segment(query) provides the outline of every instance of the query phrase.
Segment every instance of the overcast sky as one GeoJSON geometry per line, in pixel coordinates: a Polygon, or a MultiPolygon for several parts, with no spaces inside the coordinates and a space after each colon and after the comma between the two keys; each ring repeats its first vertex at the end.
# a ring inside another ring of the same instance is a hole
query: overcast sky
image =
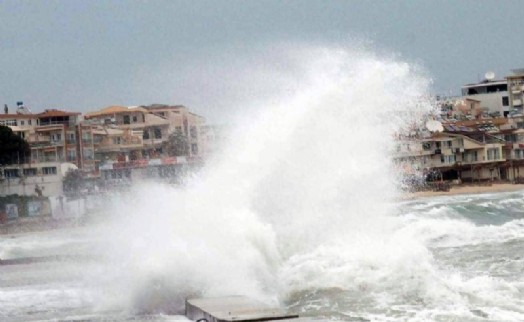
{"type": "Polygon", "coordinates": [[[523,67],[522,16],[524,1],[362,1],[53,1],[19,1],[1,0],[0,5],[0,103],[14,106],[17,100],[22,100],[35,111],[51,108],[84,111],[102,108],[109,105],[134,105],[156,103],[183,104],[212,120],[221,120],[229,105],[239,104],[240,100],[234,93],[245,96],[255,92],[248,89],[250,81],[234,82],[236,76],[256,65],[258,69],[278,63],[275,52],[283,44],[308,44],[346,47],[358,42],[365,43],[377,52],[420,65],[433,80],[433,92],[440,94],[458,94],[461,85],[477,81],[486,71],[494,71],[499,79],[514,68],[523,67]]]}

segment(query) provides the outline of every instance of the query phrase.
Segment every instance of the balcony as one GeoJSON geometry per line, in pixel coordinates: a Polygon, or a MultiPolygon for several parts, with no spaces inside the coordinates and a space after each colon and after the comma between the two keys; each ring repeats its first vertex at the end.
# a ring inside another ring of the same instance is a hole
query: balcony
{"type": "Polygon", "coordinates": [[[37,157],[35,156],[31,158],[31,162],[33,163],[52,162],[64,162],[64,158],[59,156],[58,157],[54,155],[49,155],[47,156],[39,156],[37,157]]]}
{"type": "Polygon", "coordinates": [[[156,145],[161,144],[167,140],[167,138],[163,139],[161,138],[157,138],[155,139],[145,139],[143,140],[143,144],[148,145],[156,145]]]}
{"type": "Polygon", "coordinates": [[[141,138],[135,137],[122,137],[119,142],[114,142],[112,137],[104,140],[101,140],[99,146],[98,144],[97,150],[102,151],[121,151],[126,149],[141,148],[143,147],[143,142],[144,142],[141,138]]]}

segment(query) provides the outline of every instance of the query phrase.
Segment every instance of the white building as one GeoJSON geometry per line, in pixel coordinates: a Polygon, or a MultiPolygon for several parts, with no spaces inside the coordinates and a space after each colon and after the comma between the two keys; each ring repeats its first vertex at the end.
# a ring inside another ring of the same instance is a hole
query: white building
{"type": "Polygon", "coordinates": [[[486,80],[475,84],[469,84],[462,86],[462,94],[464,98],[467,98],[480,101],[482,110],[494,114],[498,114],[498,116],[507,116],[511,110],[510,106],[508,90],[508,84],[506,80],[486,80]]]}
{"type": "Polygon", "coordinates": [[[38,196],[40,192],[44,197],[63,195],[63,178],[68,170],[78,168],[73,164],[69,163],[47,162],[15,165],[11,165],[0,167],[0,196],[12,195],[16,194],[26,196],[38,196]]]}

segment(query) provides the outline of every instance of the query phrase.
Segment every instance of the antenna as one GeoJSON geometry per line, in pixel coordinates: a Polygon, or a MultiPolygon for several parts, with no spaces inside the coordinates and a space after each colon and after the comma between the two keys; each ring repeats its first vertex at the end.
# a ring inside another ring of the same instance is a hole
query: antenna
{"type": "Polygon", "coordinates": [[[487,71],[489,72],[486,72],[485,77],[486,80],[491,81],[495,78],[495,73],[491,71],[487,71]]]}
{"type": "Polygon", "coordinates": [[[444,129],[442,123],[438,122],[440,121],[432,120],[430,120],[426,122],[426,127],[429,131],[434,132],[443,132],[444,129]]]}

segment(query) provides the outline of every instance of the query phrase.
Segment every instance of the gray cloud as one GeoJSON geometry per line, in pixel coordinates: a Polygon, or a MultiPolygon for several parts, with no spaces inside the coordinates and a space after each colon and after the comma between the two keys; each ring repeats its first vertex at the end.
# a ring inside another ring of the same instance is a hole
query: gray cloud
{"type": "Polygon", "coordinates": [[[521,42],[518,38],[520,12],[524,5],[521,1],[488,2],[468,1],[391,1],[385,2],[349,1],[190,1],[64,1],[24,2],[7,0],[0,3],[0,103],[14,104],[15,100],[24,100],[36,110],[52,107],[83,111],[113,104],[133,105],[159,102],[184,104],[213,119],[239,108],[233,105],[242,103],[249,99],[275,95],[289,79],[297,76],[289,59],[282,58],[282,44],[346,46],[367,42],[373,50],[385,55],[393,55],[425,67],[434,80],[434,91],[438,93],[458,93],[460,85],[477,80],[477,75],[492,69],[501,77],[512,68],[521,66],[521,42]]]}

